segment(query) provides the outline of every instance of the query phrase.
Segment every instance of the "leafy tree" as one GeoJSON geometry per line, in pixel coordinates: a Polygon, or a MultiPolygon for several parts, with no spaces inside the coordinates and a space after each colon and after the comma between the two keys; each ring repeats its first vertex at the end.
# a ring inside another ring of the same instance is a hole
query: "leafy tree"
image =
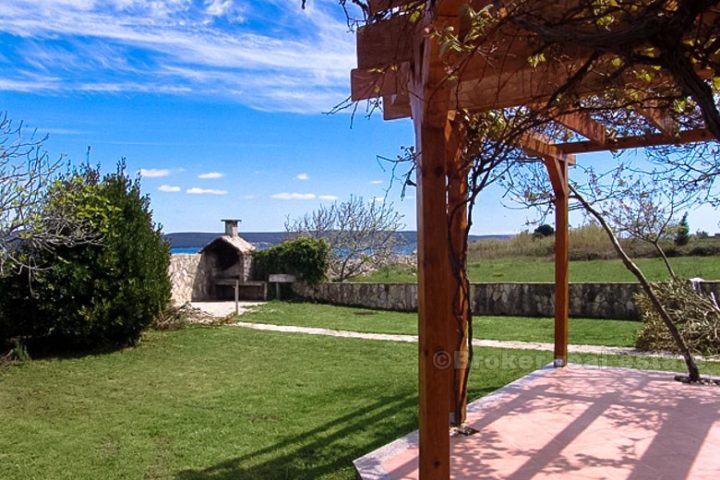
{"type": "MultiPolygon", "coordinates": [[[[0,118],[0,277],[21,270],[34,270],[46,267],[34,253],[50,251],[56,247],[92,243],[98,240],[82,217],[75,212],[76,204],[65,204],[62,209],[47,209],[48,190],[61,175],[62,157],[52,161],[43,147],[45,137],[37,138],[34,133],[26,134],[22,124],[15,124],[4,113],[0,118]],[[20,244],[33,247],[22,251],[18,248],[20,244]]],[[[66,188],[77,188],[76,183],[68,182],[66,188]]]]}
{"type": "Polygon", "coordinates": [[[120,163],[116,172],[102,177],[97,169],[87,167],[65,179],[56,181],[48,190],[43,212],[63,211],[68,205],[77,205],[75,212],[103,241],[98,244],[66,245],[51,250],[37,250],[34,244],[23,245],[23,249],[51,268],[36,271],[30,283],[25,275],[15,275],[5,280],[3,288],[7,292],[2,300],[3,314],[0,336],[28,336],[66,347],[122,346],[137,343],[141,333],[169,302],[171,285],[167,274],[169,263],[169,245],[162,240],[160,229],[153,221],[148,197],[141,194],[139,180],[133,180],[126,175],[124,163],[120,163]]]}
{"type": "Polygon", "coordinates": [[[534,238],[541,238],[548,237],[554,235],[555,231],[551,225],[547,224],[540,225],[534,230],[533,235],[534,238]]]}
{"type": "Polygon", "coordinates": [[[690,229],[688,224],[687,213],[685,213],[682,218],[677,228],[674,240],[675,245],[679,246],[683,246],[688,244],[690,239],[690,229]]]}
{"type": "Polygon", "coordinates": [[[398,243],[398,230],[402,228],[401,215],[393,209],[392,205],[373,201],[364,201],[362,197],[351,196],[349,200],[344,202],[335,202],[329,207],[324,206],[295,220],[287,219],[285,227],[291,235],[306,236],[324,240],[329,244],[329,275],[332,280],[341,282],[370,268],[375,269],[387,265],[395,254],[395,248],[398,243]]]}

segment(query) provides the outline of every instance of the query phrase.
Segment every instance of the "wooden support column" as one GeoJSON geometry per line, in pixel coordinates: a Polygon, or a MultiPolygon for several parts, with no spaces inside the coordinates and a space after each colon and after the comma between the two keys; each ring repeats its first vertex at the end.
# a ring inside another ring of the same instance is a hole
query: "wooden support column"
{"type": "Polygon", "coordinates": [[[421,125],[416,131],[418,152],[417,183],[418,303],[419,341],[419,431],[420,479],[446,480],[450,478],[449,414],[451,406],[454,343],[450,280],[452,276],[448,252],[448,229],[446,193],[445,146],[445,133],[443,128],[421,125]]]}
{"type": "Polygon", "coordinates": [[[555,157],[545,157],[545,164],[548,170],[555,196],[555,326],[554,349],[554,366],[559,367],[567,366],[568,356],[569,291],[569,252],[568,193],[568,162],[555,157]]]}
{"type": "MultiPolygon", "coordinates": [[[[416,137],[417,188],[418,273],[419,375],[419,479],[424,480],[450,480],[450,443],[449,432],[454,363],[455,339],[451,285],[453,276],[450,262],[447,203],[448,109],[451,87],[446,80],[446,75],[440,57],[440,45],[435,37],[423,37],[415,46],[412,79],[409,86],[409,96],[416,137]]],[[[434,20],[429,13],[424,20],[428,26],[434,20]]]]}
{"type": "Polygon", "coordinates": [[[446,136],[448,143],[446,148],[448,187],[448,213],[450,225],[449,232],[450,238],[452,278],[451,289],[455,335],[455,357],[453,375],[453,389],[451,399],[451,423],[456,426],[462,425],[466,420],[467,402],[467,392],[465,379],[469,370],[468,336],[470,316],[468,298],[467,269],[465,235],[468,224],[468,167],[463,160],[462,145],[465,135],[464,126],[460,123],[453,121],[447,123],[446,136]]]}

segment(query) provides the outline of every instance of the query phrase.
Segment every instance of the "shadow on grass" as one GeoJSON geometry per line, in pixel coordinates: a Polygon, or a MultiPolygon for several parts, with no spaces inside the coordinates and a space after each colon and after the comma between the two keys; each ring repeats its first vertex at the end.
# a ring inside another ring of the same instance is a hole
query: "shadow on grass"
{"type": "Polygon", "coordinates": [[[14,338],[0,344],[0,356],[6,356],[15,360],[19,360],[16,355],[13,355],[13,351],[17,349],[19,344],[23,346],[27,355],[29,356],[28,360],[54,360],[73,359],[91,356],[98,356],[110,354],[128,348],[132,348],[138,345],[116,345],[108,344],[96,346],[90,346],[79,344],[70,343],[64,340],[50,337],[25,337],[17,344],[14,338]]]}
{"type": "MultiPolygon", "coordinates": [[[[236,457],[201,470],[186,470],[176,474],[176,480],[284,479],[314,479],[323,477],[355,479],[355,473],[352,461],[404,435],[417,428],[415,414],[409,414],[408,410],[415,411],[418,397],[414,394],[381,397],[365,407],[355,410],[295,436],[291,436],[270,446],[236,457]]],[[[470,390],[473,397],[485,395],[503,385],[483,387],[470,390]]]]}
{"type": "Polygon", "coordinates": [[[223,462],[201,470],[185,470],[176,475],[176,480],[284,479],[313,479],[344,470],[348,472],[345,478],[354,478],[353,460],[414,429],[415,423],[413,416],[407,414],[407,410],[416,405],[416,395],[396,395],[378,399],[366,407],[355,410],[295,436],[290,436],[275,444],[223,462]]]}

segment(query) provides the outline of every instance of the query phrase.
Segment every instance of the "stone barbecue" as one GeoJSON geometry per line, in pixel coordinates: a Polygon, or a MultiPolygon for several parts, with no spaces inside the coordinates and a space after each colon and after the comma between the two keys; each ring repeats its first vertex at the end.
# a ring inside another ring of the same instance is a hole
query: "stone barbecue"
{"type": "Polygon", "coordinates": [[[252,266],[255,247],[238,235],[238,219],[223,219],[225,226],[225,233],[211,241],[197,254],[188,254],[173,255],[170,271],[173,288],[173,300],[177,305],[192,301],[215,301],[239,299],[250,300],[265,300],[267,296],[267,282],[252,281],[252,266]]]}

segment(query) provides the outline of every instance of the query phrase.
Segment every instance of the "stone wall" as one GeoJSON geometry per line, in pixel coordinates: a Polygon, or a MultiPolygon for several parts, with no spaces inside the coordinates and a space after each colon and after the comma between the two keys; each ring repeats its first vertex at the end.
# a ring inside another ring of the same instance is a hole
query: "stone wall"
{"type": "Polygon", "coordinates": [[[169,275],[172,286],[172,302],[176,305],[181,305],[190,301],[200,301],[210,299],[212,294],[209,290],[213,285],[208,280],[212,270],[201,254],[172,254],[169,270],[169,275]]]}
{"type": "MultiPolygon", "coordinates": [[[[208,301],[222,298],[222,294],[227,292],[220,291],[211,278],[215,267],[215,260],[212,256],[197,254],[172,254],[169,269],[169,275],[172,286],[172,303],[179,306],[191,301],[208,301]]],[[[243,280],[251,279],[253,257],[249,255],[244,255],[243,260],[243,280]]],[[[231,296],[224,295],[228,298],[233,298],[231,296]]],[[[231,286],[226,289],[232,290],[231,286]]]]}
{"type": "MultiPolygon", "coordinates": [[[[292,286],[295,294],[303,298],[317,302],[380,309],[404,311],[417,311],[417,286],[413,284],[372,284],[350,283],[325,283],[314,286],[297,283],[292,286]]],[[[550,283],[483,283],[471,285],[471,296],[473,303],[473,313],[478,315],[539,316],[552,317],[554,313],[554,285],[550,283]]],[[[630,283],[581,283],[570,285],[570,317],[578,317],[615,319],[639,319],[640,316],[632,297],[639,291],[639,285],[630,283]]],[[[720,282],[705,282],[701,288],[706,292],[713,292],[720,299],[720,282]]]]}

